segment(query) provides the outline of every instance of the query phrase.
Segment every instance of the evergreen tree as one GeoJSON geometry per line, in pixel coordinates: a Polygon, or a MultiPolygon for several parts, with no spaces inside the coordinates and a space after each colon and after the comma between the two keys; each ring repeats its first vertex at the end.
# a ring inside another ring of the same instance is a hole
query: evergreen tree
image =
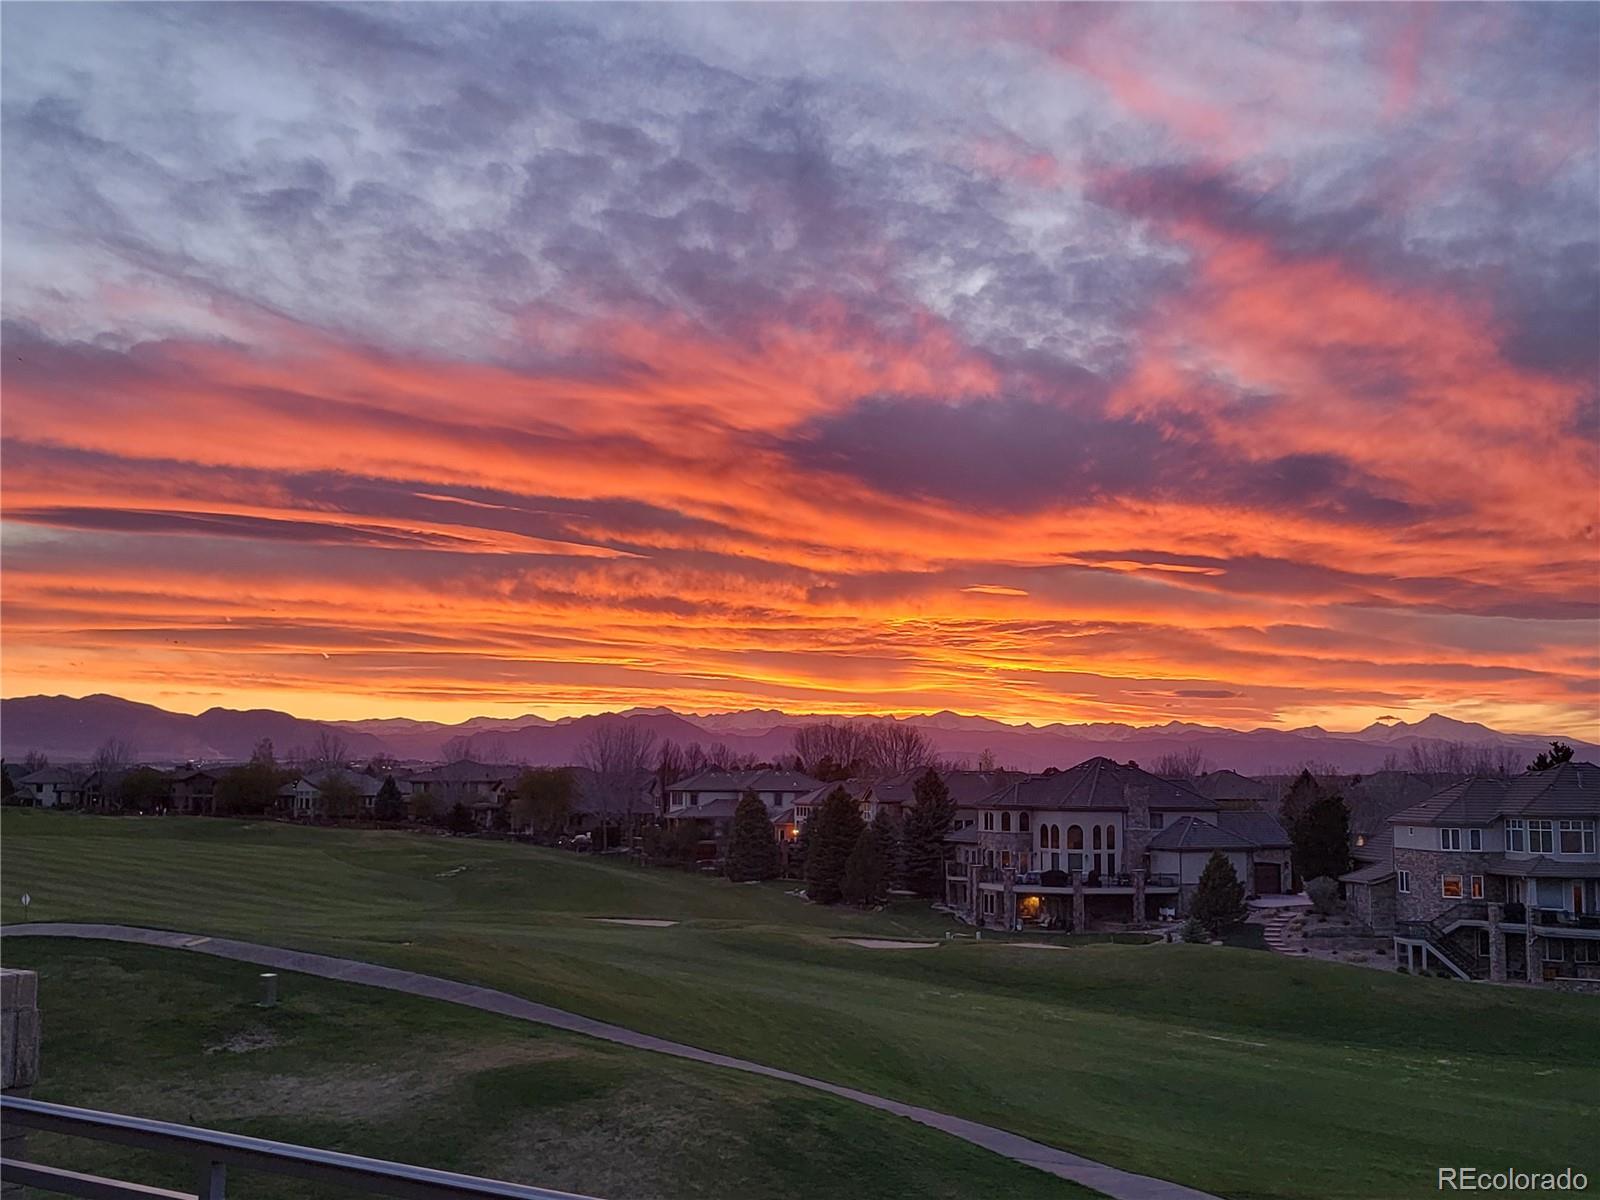
{"type": "Polygon", "coordinates": [[[813,819],[815,828],[809,831],[805,873],[808,897],[816,903],[833,904],[841,898],[841,885],[847,861],[862,831],[863,823],[857,802],[842,788],[836,787],[824,800],[813,819]]]}
{"type": "Polygon", "coordinates": [[[1337,793],[1320,795],[1303,814],[1290,831],[1295,870],[1303,879],[1336,878],[1350,869],[1348,809],[1341,796],[1337,793]]]}
{"type": "Polygon", "coordinates": [[[790,847],[788,855],[788,876],[804,880],[808,851],[811,839],[813,820],[809,817],[801,823],[796,839],[790,847]]]}
{"type": "Polygon", "coordinates": [[[934,770],[930,768],[923,772],[914,785],[914,802],[906,817],[901,840],[901,854],[904,865],[904,881],[907,887],[925,898],[942,898],[945,848],[944,843],[955,816],[955,805],[944,782],[934,770]]]}
{"type": "Polygon", "coordinates": [[[1559,741],[1553,741],[1549,752],[1541,751],[1529,766],[1529,771],[1540,772],[1545,771],[1567,762],[1573,758],[1574,752],[1571,746],[1559,741]]]}
{"type": "Polygon", "coordinates": [[[1306,768],[1300,774],[1289,787],[1282,799],[1280,807],[1280,821],[1286,830],[1292,830],[1301,817],[1323,793],[1322,787],[1306,768]]]}
{"type": "Polygon", "coordinates": [[[405,806],[398,786],[392,775],[387,775],[376,796],[374,806],[374,816],[381,821],[399,821],[405,816],[405,806]]]}
{"type": "Polygon", "coordinates": [[[900,829],[896,821],[890,817],[886,809],[880,807],[871,824],[881,851],[884,874],[884,885],[886,890],[903,886],[904,875],[903,842],[900,829]]]}
{"type": "Polygon", "coordinates": [[[888,882],[887,875],[889,847],[884,844],[878,823],[874,822],[861,831],[846,861],[840,887],[842,898],[848,903],[864,907],[883,902],[887,897],[888,882]]]}
{"type": "Polygon", "coordinates": [[[14,802],[17,792],[12,780],[10,772],[5,770],[3,762],[0,762],[0,803],[9,804],[14,802]]]}
{"type": "Polygon", "coordinates": [[[1241,920],[1245,913],[1244,889],[1228,859],[1219,851],[1214,851],[1202,872],[1196,894],[1191,904],[1190,915],[1214,935],[1218,935],[1225,929],[1241,920]]]}
{"type": "Polygon", "coordinates": [[[778,875],[780,866],[779,851],[771,821],[763,804],[754,792],[746,791],[738,803],[733,820],[726,869],[728,877],[737,882],[772,879],[778,875]]]}

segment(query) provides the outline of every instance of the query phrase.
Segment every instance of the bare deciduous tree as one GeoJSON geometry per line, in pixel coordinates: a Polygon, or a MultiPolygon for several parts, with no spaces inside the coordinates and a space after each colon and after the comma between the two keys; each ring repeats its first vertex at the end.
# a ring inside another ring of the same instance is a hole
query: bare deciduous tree
{"type": "Polygon", "coordinates": [[[447,763],[452,763],[473,759],[473,738],[469,735],[455,735],[445,741],[441,749],[442,758],[447,763]]]}
{"type": "Polygon", "coordinates": [[[578,748],[578,762],[592,773],[600,812],[600,850],[607,850],[611,815],[615,812],[634,816],[633,791],[638,789],[640,773],[648,770],[654,758],[657,739],[654,732],[629,720],[612,718],[598,721],[578,748]]]}
{"type": "Polygon", "coordinates": [[[873,774],[886,776],[899,774],[932,765],[935,758],[935,749],[931,740],[921,729],[908,723],[893,721],[874,722],[869,729],[870,762],[873,774]]]}
{"type": "Polygon", "coordinates": [[[348,745],[344,738],[331,729],[323,728],[319,732],[308,754],[310,765],[315,768],[345,767],[349,757],[348,745]]]}
{"type": "Polygon", "coordinates": [[[1168,779],[1193,780],[1210,770],[1210,764],[1198,746],[1189,745],[1161,756],[1155,761],[1153,773],[1160,777],[1168,779]]]}
{"type": "Polygon", "coordinates": [[[120,792],[122,779],[132,764],[134,753],[133,749],[128,743],[113,737],[104,741],[96,751],[91,763],[93,771],[98,774],[102,803],[109,807],[120,807],[121,799],[120,792]]]}

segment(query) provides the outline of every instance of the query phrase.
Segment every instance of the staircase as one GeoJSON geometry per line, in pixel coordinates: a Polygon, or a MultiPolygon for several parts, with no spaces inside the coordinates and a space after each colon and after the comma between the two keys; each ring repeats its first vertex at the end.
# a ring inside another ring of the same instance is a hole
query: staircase
{"type": "Polygon", "coordinates": [[[1465,920],[1487,920],[1487,904],[1483,901],[1463,901],[1445,910],[1426,922],[1414,921],[1397,923],[1397,931],[1403,937],[1423,942],[1431,953],[1459,978],[1471,980],[1480,977],[1477,956],[1464,953],[1448,942],[1448,935],[1465,920]]]}

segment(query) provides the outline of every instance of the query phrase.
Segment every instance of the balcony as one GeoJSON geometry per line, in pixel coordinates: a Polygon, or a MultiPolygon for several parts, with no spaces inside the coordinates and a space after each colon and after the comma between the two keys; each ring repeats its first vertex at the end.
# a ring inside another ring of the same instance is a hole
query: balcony
{"type": "MultiPolygon", "coordinates": [[[[1063,873],[1048,872],[1016,871],[1013,882],[1016,889],[1042,894],[1070,894],[1075,890],[1069,877],[1065,883],[1044,883],[1041,878],[1046,875],[1058,875],[1063,873]]],[[[1133,875],[1129,873],[1114,873],[1086,879],[1083,890],[1087,894],[1131,894],[1134,886],[1133,875]]],[[[1149,892],[1178,890],[1179,880],[1175,875],[1146,873],[1145,890],[1149,892]]],[[[980,867],[978,873],[979,883],[996,886],[1003,885],[1008,868],[980,867]]]]}

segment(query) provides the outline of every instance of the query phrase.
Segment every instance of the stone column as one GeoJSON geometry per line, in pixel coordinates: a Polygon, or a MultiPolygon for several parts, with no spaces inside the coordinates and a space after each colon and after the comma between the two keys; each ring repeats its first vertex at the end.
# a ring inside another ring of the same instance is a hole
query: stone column
{"type": "Polygon", "coordinates": [[[1084,876],[1080,870],[1072,874],[1073,890],[1073,932],[1080,933],[1085,931],[1086,921],[1086,901],[1084,889],[1084,876]]]}
{"type": "Polygon", "coordinates": [[[1131,874],[1133,894],[1133,919],[1136,927],[1142,927],[1146,921],[1146,873],[1142,868],[1133,870],[1131,874]]]}
{"type": "Polygon", "coordinates": [[[1001,928],[1009,931],[1018,927],[1015,896],[1015,870],[1003,868],[1003,890],[1001,894],[1002,916],[1001,928]]]}
{"type": "MultiPolygon", "coordinates": [[[[37,975],[31,971],[4,969],[0,971],[0,1081],[6,1094],[27,1096],[38,1079],[40,1028],[37,1004],[37,975]]],[[[0,1133],[0,1156],[25,1160],[25,1130],[9,1122],[0,1133]]],[[[0,1187],[6,1195],[21,1191],[20,1185],[6,1183],[0,1187]]]]}
{"type": "Polygon", "coordinates": [[[1525,904],[1525,978],[1530,983],[1542,982],[1541,964],[1535,931],[1535,913],[1531,904],[1525,904]]]}
{"type": "Polygon", "coordinates": [[[1503,911],[1502,906],[1497,903],[1489,903],[1487,909],[1489,948],[1489,977],[1491,982],[1502,983],[1506,981],[1506,960],[1504,939],[1500,927],[1503,911]]]}

